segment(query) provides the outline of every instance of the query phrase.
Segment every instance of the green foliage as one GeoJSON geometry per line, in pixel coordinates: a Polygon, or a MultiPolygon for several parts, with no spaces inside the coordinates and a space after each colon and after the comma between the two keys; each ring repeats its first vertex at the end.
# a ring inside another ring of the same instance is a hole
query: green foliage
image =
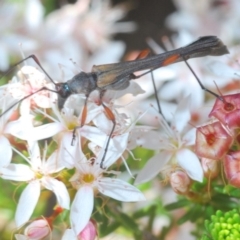
{"type": "Polygon", "coordinates": [[[205,227],[206,231],[204,235],[202,236],[201,240],[239,240],[240,238],[240,219],[239,210],[235,209],[232,210],[224,213],[224,212],[220,210],[216,211],[215,215],[211,215],[211,220],[205,220],[205,227]]]}

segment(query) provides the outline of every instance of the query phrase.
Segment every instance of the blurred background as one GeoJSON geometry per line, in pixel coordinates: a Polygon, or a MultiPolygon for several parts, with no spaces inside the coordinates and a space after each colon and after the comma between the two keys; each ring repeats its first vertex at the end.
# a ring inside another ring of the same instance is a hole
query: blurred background
{"type": "MultiPolygon", "coordinates": [[[[0,70],[2,74],[6,73],[10,67],[23,58],[31,54],[35,54],[51,77],[57,81],[65,81],[81,70],[89,72],[93,65],[111,63],[135,59],[141,50],[149,48],[155,53],[159,53],[186,45],[200,36],[213,35],[220,37],[230,50],[230,55],[209,61],[204,58],[191,62],[194,69],[206,86],[217,90],[214,82],[217,78],[219,88],[225,87],[234,80],[239,80],[239,72],[240,4],[240,0],[203,0],[199,1],[185,0],[97,0],[80,0],[76,1],[52,0],[0,0],[0,70]],[[231,68],[226,67],[228,64],[231,68]]],[[[176,107],[176,103],[184,96],[194,93],[191,108],[191,115],[200,120],[197,111],[203,113],[202,109],[206,110],[204,94],[185,65],[178,64],[158,70],[155,74],[164,115],[168,119],[176,107]],[[172,83],[168,87],[167,83],[172,83]]],[[[18,190],[13,198],[15,186],[10,189],[6,181],[1,181],[2,189],[0,195],[1,218],[0,239],[9,239],[9,235],[14,229],[13,219],[16,201],[22,191],[18,190]]],[[[184,239],[188,240],[195,239],[190,233],[194,226],[188,222],[179,227],[174,220],[182,214],[180,210],[174,213],[172,219],[166,219],[166,211],[161,208],[161,212],[165,217],[159,216],[154,223],[153,233],[157,235],[164,226],[172,224],[172,229],[164,240],[177,239],[184,239]]],[[[144,112],[149,106],[153,92],[152,88],[149,84],[149,75],[137,81],[146,92],[139,97],[122,99],[121,105],[134,101],[129,108],[132,119],[137,116],[138,112],[144,112]]],[[[159,199],[163,205],[176,200],[176,195],[168,188],[162,189],[158,179],[149,187],[150,199],[159,199]]],[[[142,119],[143,123],[154,125],[154,121],[150,111],[148,115],[142,119]]],[[[12,77],[0,78],[0,84],[6,83],[12,77]]],[[[127,239],[125,238],[112,238],[116,239],[127,239]]],[[[129,210],[129,206],[125,207],[129,210]]]]}

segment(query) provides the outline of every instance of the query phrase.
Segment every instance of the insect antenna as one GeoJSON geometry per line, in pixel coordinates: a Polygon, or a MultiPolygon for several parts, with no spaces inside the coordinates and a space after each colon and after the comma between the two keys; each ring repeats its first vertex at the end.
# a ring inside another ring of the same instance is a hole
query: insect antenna
{"type": "Polygon", "coordinates": [[[56,85],[56,84],[47,72],[42,66],[38,58],[33,54],[31,55],[30,55],[27,57],[21,60],[15,64],[3,75],[0,77],[3,77],[10,73],[15,67],[27,60],[31,58],[32,58],[35,63],[36,63],[45,74],[54,85],[56,85]]]}
{"type": "MultiPolygon", "coordinates": [[[[32,55],[29,56],[21,60],[12,66],[6,73],[1,76],[1,78],[5,76],[11,72],[16,67],[20,64],[27,60],[31,58],[40,68],[49,79],[56,87],[57,85],[50,76],[47,72],[42,66],[40,62],[36,56],[32,54],[32,55]]],[[[1,111],[0,117],[1,117],[15,106],[20,103],[24,100],[34,95],[35,94],[44,90],[49,90],[47,91],[58,93],[58,91],[51,89],[50,89],[46,87],[42,87],[36,91],[26,96],[14,103],[4,111],[2,113],[1,111]]]]}

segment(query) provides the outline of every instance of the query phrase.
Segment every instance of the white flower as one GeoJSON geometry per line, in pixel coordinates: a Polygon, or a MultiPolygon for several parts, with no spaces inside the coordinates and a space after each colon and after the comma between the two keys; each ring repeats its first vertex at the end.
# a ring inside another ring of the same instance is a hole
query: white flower
{"type": "Polygon", "coordinates": [[[191,179],[201,182],[203,179],[203,171],[198,158],[195,153],[191,151],[190,146],[194,144],[195,140],[195,129],[192,129],[185,134],[184,130],[187,124],[190,119],[190,114],[188,109],[188,105],[190,101],[190,97],[184,99],[180,102],[178,107],[174,115],[172,122],[170,127],[163,117],[159,116],[160,123],[164,129],[164,133],[159,133],[159,138],[155,141],[159,146],[158,148],[160,152],[150,159],[148,161],[144,168],[141,170],[136,179],[135,184],[145,182],[155,177],[159,172],[164,170],[169,169],[169,164],[173,171],[177,167],[183,168],[191,179]]]}
{"type": "Polygon", "coordinates": [[[32,102],[39,107],[46,108],[50,108],[51,104],[49,96],[49,91],[45,90],[43,91],[35,92],[42,88],[42,87],[46,87],[51,89],[52,85],[53,84],[47,82],[44,74],[36,69],[35,67],[29,66],[23,66],[19,71],[17,75],[17,77],[13,77],[13,80],[7,84],[7,90],[12,97],[18,101],[29,95],[33,93],[35,93],[33,95],[23,100],[21,103],[20,111],[22,115],[26,113],[29,113],[32,102]]]}
{"type": "Polygon", "coordinates": [[[69,207],[70,200],[67,189],[63,183],[51,176],[53,174],[58,172],[63,169],[63,166],[59,165],[57,159],[57,151],[53,152],[49,158],[45,160],[46,151],[42,160],[40,157],[40,151],[37,142],[28,143],[30,144],[29,150],[30,156],[30,161],[22,155],[22,156],[30,165],[30,166],[23,164],[16,164],[12,163],[6,168],[0,168],[0,174],[3,179],[11,180],[16,181],[24,181],[29,182],[27,186],[23,191],[19,200],[15,216],[16,225],[19,227],[26,222],[27,222],[32,214],[40,195],[41,187],[43,187],[54,192],[56,196],[59,205],[63,208],[68,209],[69,207]]]}
{"type": "MultiPolygon", "coordinates": [[[[72,228],[77,236],[84,228],[89,221],[93,209],[94,201],[94,193],[99,192],[107,196],[115,199],[120,201],[129,202],[141,201],[145,200],[144,195],[136,188],[120,179],[115,178],[105,177],[102,175],[108,173],[108,172],[101,168],[100,167],[100,163],[102,159],[103,154],[99,154],[97,158],[94,158],[87,160],[79,150],[79,162],[76,161],[76,172],[74,176],[70,180],[75,188],[79,189],[78,190],[72,204],[70,212],[70,219],[72,228]]],[[[107,168],[117,160],[122,154],[125,148],[118,148],[119,151],[115,151],[114,155],[112,151],[109,155],[108,152],[103,165],[107,168]]],[[[110,170],[109,174],[110,173],[114,174],[110,170]]]]}
{"type": "MultiPolygon", "coordinates": [[[[13,112],[13,109],[11,109],[11,110],[1,117],[0,118],[0,167],[5,167],[9,165],[12,159],[12,150],[11,145],[7,137],[5,136],[8,132],[7,130],[9,125],[7,123],[13,112]]],[[[3,111],[7,108],[5,108],[5,104],[3,103],[2,111],[3,111]]],[[[4,100],[3,102],[5,102],[4,100]]]]}
{"type": "Polygon", "coordinates": [[[61,240],[70,240],[68,239],[74,240],[78,240],[78,239],[73,230],[71,229],[66,229],[64,233],[64,235],[63,235],[61,240]]]}

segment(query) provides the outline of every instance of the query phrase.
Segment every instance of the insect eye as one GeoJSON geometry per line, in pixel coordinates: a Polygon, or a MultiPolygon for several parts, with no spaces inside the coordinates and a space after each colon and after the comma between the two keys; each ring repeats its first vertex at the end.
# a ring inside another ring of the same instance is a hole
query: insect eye
{"type": "Polygon", "coordinates": [[[69,87],[67,83],[64,83],[62,87],[63,91],[66,93],[70,91],[69,87]]]}

